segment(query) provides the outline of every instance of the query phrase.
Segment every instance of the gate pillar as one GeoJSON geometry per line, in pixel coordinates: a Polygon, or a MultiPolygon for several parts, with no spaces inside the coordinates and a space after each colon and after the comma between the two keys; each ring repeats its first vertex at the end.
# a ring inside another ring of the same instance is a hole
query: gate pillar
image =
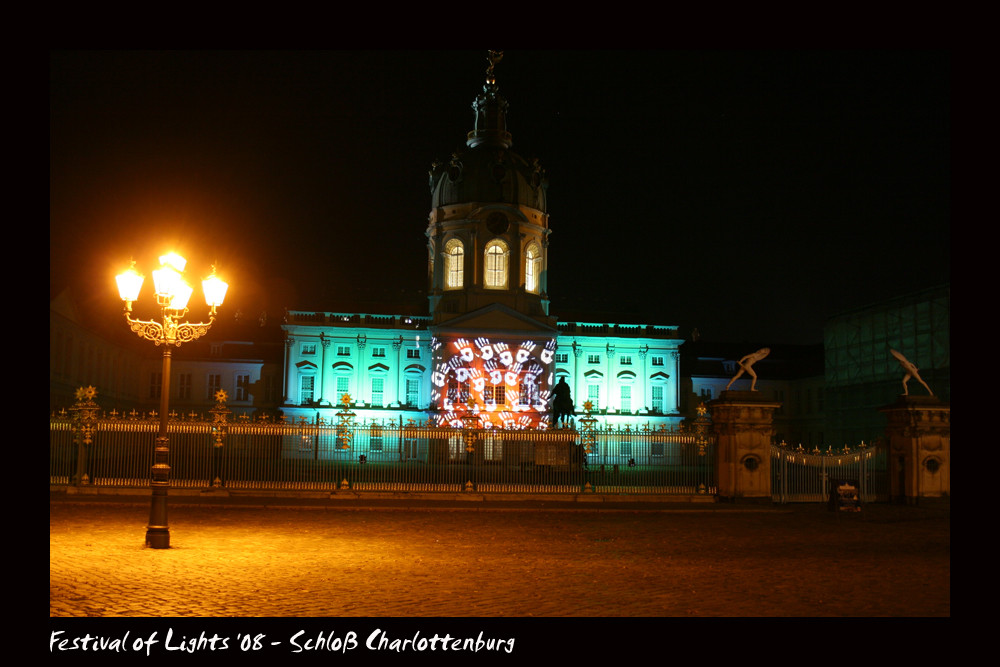
{"type": "Polygon", "coordinates": [[[918,396],[902,395],[894,404],[878,409],[887,416],[886,435],[889,453],[890,491],[892,501],[914,505],[924,499],[945,500],[950,498],[950,405],[932,396],[918,396]]]}
{"type": "Polygon", "coordinates": [[[712,420],[712,431],[716,440],[716,468],[717,494],[720,500],[731,501],[770,501],[772,496],[770,467],[771,463],[770,447],[773,434],[773,414],[782,404],[767,400],[754,391],[723,391],[718,399],[712,401],[708,404],[712,420]]]}

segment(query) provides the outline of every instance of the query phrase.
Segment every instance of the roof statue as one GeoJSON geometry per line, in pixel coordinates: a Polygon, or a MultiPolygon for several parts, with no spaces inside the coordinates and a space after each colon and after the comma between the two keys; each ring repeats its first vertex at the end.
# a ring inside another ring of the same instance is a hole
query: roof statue
{"type": "Polygon", "coordinates": [[[751,391],[756,391],[755,387],[757,379],[757,374],[752,370],[752,365],[765,357],[770,353],[770,349],[765,347],[751,354],[745,356],[738,361],[740,369],[736,375],[731,379],[727,385],[726,390],[740,377],[746,372],[753,378],[751,386],[751,391]]]}
{"type": "Polygon", "coordinates": [[[494,69],[495,65],[501,61],[503,57],[503,51],[489,50],[487,58],[489,65],[487,69],[486,78],[487,84],[491,85],[495,83],[494,69]]]}
{"type": "Polygon", "coordinates": [[[923,381],[918,372],[918,368],[903,355],[896,350],[890,348],[890,352],[897,360],[902,367],[906,372],[902,380],[904,390],[903,395],[908,395],[908,389],[907,384],[911,377],[919,381],[927,390],[930,396],[934,395],[927,384],[923,381]]]}

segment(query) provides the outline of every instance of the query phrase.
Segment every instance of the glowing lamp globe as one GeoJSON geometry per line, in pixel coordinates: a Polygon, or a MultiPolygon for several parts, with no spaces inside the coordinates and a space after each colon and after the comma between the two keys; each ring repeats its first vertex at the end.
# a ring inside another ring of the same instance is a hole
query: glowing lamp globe
{"type": "Polygon", "coordinates": [[[136,301],[138,297],[144,277],[132,268],[116,276],[116,279],[121,299],[127,302],[136,301]]]}
{"type": "Polygon", "coordinates": [[[153,271],[154,287],[157,295],[172,298],[182,281],[181,274],[171,266],[165,265],[158,269],[153,271]]]}
{"type": "Polygon", "coordinates": [[[193,288],[181,279],[177,282],[168,307],[177,310],[182,310],[186,309],[189,300],[193,292],[193,288]]]}
{"type": "Polygon", "coordinates": [[[159,260],[162,266],[171,266],[179,272],[183,272],[185,268],[187,259],[173,252],[171,252],[165,255],[160,256],[159,260]]]}
{"type": "Polygon", "coordinates": [[[205,279],[202,283],[206,304],[211,307],[214,308],[222,305],[228,288],[228,284],[213,273],[212,275],[205,279]]]}

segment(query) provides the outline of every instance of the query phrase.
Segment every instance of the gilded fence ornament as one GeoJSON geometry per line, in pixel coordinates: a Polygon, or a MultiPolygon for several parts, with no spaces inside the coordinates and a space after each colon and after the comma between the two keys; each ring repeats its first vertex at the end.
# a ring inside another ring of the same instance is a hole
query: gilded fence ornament
{"type": "Polygon", "coordinates": [[[355,413],[349,409],[352,401],[350,394],[346,393],[342,395],[337,415],[338,420],[337,429],[337,440],[339,449],[350,449],[353,436],[355,413]]]}
{"type": "Polygon", "coordinates": [[[708,429],[710,422],[707,409],[703,401],[696,410],[698,415],[693,424],[695,439],[695,443],[698,449],[698,456],[705,456],[707,452],[708,440],[708,429]]]}
{"type": "Polygon", "coordinates": [[[475,411],[475,405],[473,397],[470,395],[467,400],[466,411],[461,418],[465,432],[464,440],[466,445],[465,449],[468,454],[472,454],[474,450],[474,444],[476,437],[474,430],[479,427],[479,418],[475,411]]]}
{"type": "Polygon", "coordinates": [[[581,427],[580,440],[580,444],[584,449],[584,453],[592,453],[596,447],[596,436],[594,427],[597,421],[592,415],[593,404],[589,399],[583,403],[585,414],[581,419],[577,420],[581,427]]]}
{"type": "Polygon", "coordinates": [[[911,377],[915,379],[924,386],[930,396],[934,395],[927,384],[922,379],[919,374],[917,367],[898,351],[890,348],[890,352],[896,359],[904,370],[906,372],[902,380],[902,384],[904,389],[903,395],[908,395],[908,389],[907,385],[911,377]]]}
{"type": "Polygon", "coordinates": [[[211,427],[213,438],[211,485],[214,489],[225,486],[222,468],[223,449],[228,431],[228,421],[231,411],[227,408],[226,403],[228,397],[225,391],[221,389],[214,393],[216,403],[210,411],[212,415],[212,423],[211,427]]]}
{"type": "Polygon", "coordinates": [[[75,392],[75,397],[78,404],[88,403],[92,403],[97,394],[96,388],[89,386],[85,388],[83,387],[78,388],[75,392]]]}
{"type": "Polygon", "coordinates": [[[77,443],[75,472],[73,481],[77,485],[85,485],[90,483],[90,478],[87,472],[89,448],[92,442],[99,407],[94,400],[97,394],[96,389],[92,386],[78,388],[75,393],[76,402],[70,409],[74,434],[77,443]]]}

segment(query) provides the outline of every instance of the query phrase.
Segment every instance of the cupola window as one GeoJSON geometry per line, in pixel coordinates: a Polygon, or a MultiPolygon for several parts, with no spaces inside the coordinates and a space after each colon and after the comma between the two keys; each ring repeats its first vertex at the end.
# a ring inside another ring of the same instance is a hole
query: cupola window
{"type": "Polygon", "coordinates": [[[541,262],[541,256],[537,243],[532,243],[528,245],[525,254],[525,273],[524,278],[525,290],[532,293],[539,293],[539,281],[541,262]]]}
{"type": "Polygon", "coordinates": [[[464,247],[461,241],[457,239],[450,239],[445,246],[445,283],[447,289],[459,289],[463,287],[464,283],[464,247]]]}
{"type": "Polygon", "coordinates": [[[484,284],[487,289],[506,289],[508,284],[508,247],[503,241],[496,239],[488,243],[485,250],[485,267],[484,284]]]}

